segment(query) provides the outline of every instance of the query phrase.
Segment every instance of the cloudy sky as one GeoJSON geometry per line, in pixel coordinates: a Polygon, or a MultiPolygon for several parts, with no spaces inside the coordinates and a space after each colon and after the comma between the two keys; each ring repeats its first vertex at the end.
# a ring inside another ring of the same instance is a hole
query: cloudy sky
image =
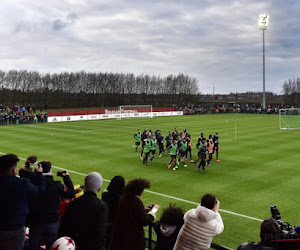
{"type": "Polygon", "coordinates": [[[182,0],[178,1],[158,0],[18,0],[1,0],[0,17],[0,70],[19,69],[37,70],[42,73],[68,71],[109,72],[126,72],[165,76],[169,74],[185,73],[198,79],[199,89],[202,93],[212,93],[214,84],[215,93],[223,93],[253,91],[262,91],[262,33],[257,22],[259,14],[266,13],[270,15],[270,23],[266,34],[266,90],[281,94],[283,81],[300,76],[300,0],[268,0],[264,1],[254,0],[182,0]]]}

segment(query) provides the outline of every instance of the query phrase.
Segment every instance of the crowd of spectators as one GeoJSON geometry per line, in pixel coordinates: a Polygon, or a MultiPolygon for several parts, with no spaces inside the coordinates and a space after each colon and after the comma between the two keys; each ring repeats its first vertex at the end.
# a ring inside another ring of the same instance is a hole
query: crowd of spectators
{"type": "Polygon", "coordinates": [[[180,105],[176,104],[174,105],[177,111],[183,111],[184,116],[185,115],[208,114],[237,113],[241,113],[262,114],[260,113],[269,114],[278,114],[280,108],[289,108],[289,106],[273,105],[268,105],[266,109],[267,110],[263,110],[261,106],[256,104],[240,104],[236,103],[216,104],[202,104],[188,103],[180,105]]]}
{"type": "Polygon", "coordinates": [[[206,205],[203,197],[200,205],[195,209],[190,210],[187,214],[192,214],[202,208],[205,213],[209,210],[210,218],[205,216],[197,218],[192,216],[185,229],[183,210],[172,205],[165,209],[160,220],[153,224],[156,214],[160,206],[156,204],[149,204],[145,206],[142,201],[141,197],[145,188],[150,188],[150,181],[142,178],[130,180],[126,185],[123,176],[115,176],[102,194],[102,199],[97,198],[97,194],[101,189],[103,182],[102,176],[96,172],[91,172],[85,177],[84,192],[81,196],[75,196],[75,190],[68,171],[58,172],[63,179],[64,184],[54,180],[51,161],[38,161],[37,157],[33,155],[28,157],[24,165],[18,170],[19,158],[13,154],[8,154],[0,157],[0,195],[1,199],[0,214],[0,250],[21,250],[25,249],[40,250],[40,245],[45,245],[46,250],[51,250],[54,243],[57,248],[62,241],[72,245],[76,244],[78,250],[104,249],[145,250],[145,242],[144,225],[153,225],[158,236],[156,249],[173,249],[174,245],[178,245],[176,249],[186,249],[184,237],[190,225],[196,223],[198,227],[208,225],[210,233],[204,240],[200,238],[187,241],[198,245],[202,243],[208,249],[213,236],[223,231],[224,226],[218,211],[219,203],[213,195],[207,195],[213,204],[206,205]],[[29,240],[25,242],[25,227],[29,227],[29,240]],[[67,201],[66,210],[62,213],[60,203],[67,201]],[[177,236],[181,234],[180,243],[176,244],[177,236]]]}
{"type": "Polygon", "coordinates": [[[47,107],[41,108],[38,111],[35,106],[27,105],[27,107],[23,106],[16,105],[12,107],[6,106],[6,107],[1,104],[0,105],[0,125],[8,125],[19,124],[36,123],[47,122],[47,107]]]}
{"type": "MultiPolygon", "coordinates": [[[[81,195],[77,195],[70,177],[68,171],[62,171],[58,173],[63,179],[64,184],[54,180],[51,161],[37,161],[37,157],[33,155],[27,158],[24,166],[18,171],[19,158],[14,154],[8,154],[0,157],[0,195],[1,199],[0,214],[0,250],[40,250],[43,244],[46,250],[54,249],[59,250],[70,249],[85,250],[144,250],[146,246],[145,241],[144,226],[152,225],[157,235],[156,250],[209,249],[214,236],[223,232],[225,226],[219,213],[220,203],[213,194],[206,194],[202,197],[200,205],[184,213],[182,209],[171,204],[163,210],[160,220],[155,222],[156,214],[160,206],[156,204],[144,205],[141,199],[144,189],[150,188],[150,181],[142,178],[130,180],[126,185],[123,176],[115,176],[111,181],[106,190],[102,191],[102,200],[97,195],[102,187],[103,179],[99,173],[92,172],[85,176],[84,191],[81,195]],[[25,241],[25,227],[29,227],[29,240],[25,241]],[[60,208],[63,201],[67,203],[66,209],[62,212],[60,208]]],[[[268,219],[261,224],[261,242],[243,243],[238,249],[299,249],[298,234],[293,234],[290,242],[284,233],[279,222],[273,219],[268,219]]]]}

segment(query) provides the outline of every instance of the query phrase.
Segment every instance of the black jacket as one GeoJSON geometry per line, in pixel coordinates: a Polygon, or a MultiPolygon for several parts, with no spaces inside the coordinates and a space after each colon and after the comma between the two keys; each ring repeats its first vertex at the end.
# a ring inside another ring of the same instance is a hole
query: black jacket
{"type": "Polygon", "coordinates": [[[38,182],[34,186],[27,178],[19,178],[15,176],[0,176],[0,230],[15,230],[25,226],[26,218],[28,214],[28,200],[34,196],[44,191],[46,184],[44,178],[41,173],[37,173],[36,177],[38,182]]]}
{"type": "Polygon", "coordinates": [[[119,201],[121,197],[121,195],[119,194],[112,193],[108,191],[106,191],[102,193],[102,200],[106,202],[109,208],[108,215],[108,223],[113,223],[116,216],[116,213],[119,201]]]}
{"type": "Polygon", "coordinates": [[[106,225],[108,216],[108,205],[103,201],[97,198],[96,194],[92,192],[85,192],[82,196],[74,200],[67,205],[66,211],[64,216],[62,217],[59,232],[60,237],[67,235],[73,239],[80,250],[100,250],[104,249],[104,238],[106,229],[106,225]]]}
{"type": "Polygon", "coordinates": [[[59,221],[60,209],[59,203],[61,198],[72,198],[74,194],[74,190],[72,182],[68,175],[63,177],[64,182],[66,186],[65,186],[59,181],[55,181],[52,175],[48,175],[50,176],[45,176],[46,184],[46,190],[33,200],[30,213],[31,215],[31,223],[36,224],[43,224],[54,223],[59,221]]]}
{"type": "Polygon", "coordinates": [[[158,221],[153,224],[153,228],[157,235],[157,241],[156,245],[155,250],[173,250],[175,244],[177,239],[177,237],[182,226],[182,224],[178,225],[177,226],[174,232],[168,237],[164,236],[160,229],[161,223],[162,222],[158,221]]]}

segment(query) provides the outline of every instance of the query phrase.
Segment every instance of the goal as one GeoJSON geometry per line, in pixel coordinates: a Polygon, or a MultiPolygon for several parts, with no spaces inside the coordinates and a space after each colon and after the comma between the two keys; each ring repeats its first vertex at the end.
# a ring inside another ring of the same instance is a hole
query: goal
{"type": "Polygon", "coordinates": [[[138,118],[142,117],[153,118],[152,105],[128,105],[126,106],[119,106],[119,115],[118,119],[131,118],[138,118]]]}
{"type": "Polygon", "coordinates": [[[290,109],[280,109],[279,112],[279,123],[280,129],[285,130],[291,130],[300,129],[300,108],[292,108],[290,109]]]}

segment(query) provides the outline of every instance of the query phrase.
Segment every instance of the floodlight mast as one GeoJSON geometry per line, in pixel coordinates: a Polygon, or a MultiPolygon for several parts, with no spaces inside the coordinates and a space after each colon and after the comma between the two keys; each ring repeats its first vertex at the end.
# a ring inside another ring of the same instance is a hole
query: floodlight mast
{"type": "Polygon", "coordinates": [[[264,33],[268,26],[269,22],[269,15],[265,14],[260,14],[259,17],[258,23],[260,28],[263,32],[263,109],[265,113],[266,105],[265,86],[265,35],[264,33]]]}

